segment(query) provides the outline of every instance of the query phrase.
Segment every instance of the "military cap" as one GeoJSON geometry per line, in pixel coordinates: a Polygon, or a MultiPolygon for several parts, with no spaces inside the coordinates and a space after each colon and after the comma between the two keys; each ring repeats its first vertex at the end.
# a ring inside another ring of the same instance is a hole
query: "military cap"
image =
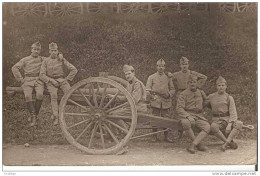
{"type": "Polygon", "coordinates": [[[188,80],[191,81],[195,81],[193,80],[197,81],[198,79],[199,78],[195,75],[191,74],[190,73],[189,78],[188,80]]]}
{"type": "Polygon", "coordinates": [[[189,62],[189,60],[185,57],[182,56],[180,60],[180,64],[188,64],[189,62]]]}
{"type": "Polygon", "coordinates": [[[41,48],[41,46],[40,42],[36,42],[34,43],[33,43],[31,47],[34,48],[41,48]]]}
{"type": "Polygon", "coordinates": [[[227,84],[226,80],[221,76],[220,75],[216,82],[216,84],[223,83],[227,84]]]}
{"type": "Polygon", "coordinates": [[[159,59],[157,62],[157,65],[165,65],[165,61],[163,59],[159,59]]]}
{"type": "Polygon", "coordinates": [[[126,72],[130,71],[134,71],[134,70],[133,66],[128,65],[124,65],[123,67],[123,71],[126,72]]]}
{"type": "Polygon", "coordinates": [[[52,50],[57,50],[58,48],[57,44],[52,42],[52,43],[49,44],[49,49],[52,50]]]}

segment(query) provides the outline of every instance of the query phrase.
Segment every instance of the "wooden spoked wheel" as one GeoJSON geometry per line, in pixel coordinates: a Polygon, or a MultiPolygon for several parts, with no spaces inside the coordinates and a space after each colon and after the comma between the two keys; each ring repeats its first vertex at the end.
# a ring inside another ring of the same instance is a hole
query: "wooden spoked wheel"
{"type": "Polygon", "coordinates": [[[121,6],[121,12],[124,13],[135,13],[139,11],[140,9],[141,11],[142,5],[143,4],[139,3],[135,2],[137,3],[122,3],[121,6]]]}
{"type": "Polygon", "coordinates": [[[224,12],[234,13],[236,9],[236,3],[220,3],[219,6],[220,10],[224,12]]]}
{"type": "Polygon", "coordinates": [[[87,12],[90,13],[97,13],[101,12],[102,4],[103,3],[90,2],[92,3],[87,3],[86,8],[87,8],[87,12]]]}
{"type": "Polygon", "coordinates": [[[72,86],[70,90],[62,97],[59,109],[59,114],[60,126],[65,137],[72,145],[89,154],[114,154],[127,144],[134,132],[137,122],[137,113],[134,101],[130,93],[120,84],[108,78],[96,77],[92,77],[81,81],[72,86]],[[117,100],[121,98],[121,102],[117,100]]]}
{"type": "Polygon", "coordinates": [[[83,14],[83,4],[81,3],[52,3],[50,4],[49,5],[49,9],[50,15],[56,16],[59,17],[68,16],[72,15],[83,14]]]}
{"type": "Polygon", "coordinates": [[[180,4],[176,3],[152,3],[151,5],[151,9],[153,13],[160,13],[172,11],[177,11],[178,9],[178,5],[180,4]]]}
{"type": "Polygon", "coordinates": [[[12,3],[11,6],[11,14],[14,16],[46,16],[48,12],[48,7],[46,3],[32,3],[25,2],[21,3],[12,3]]]}

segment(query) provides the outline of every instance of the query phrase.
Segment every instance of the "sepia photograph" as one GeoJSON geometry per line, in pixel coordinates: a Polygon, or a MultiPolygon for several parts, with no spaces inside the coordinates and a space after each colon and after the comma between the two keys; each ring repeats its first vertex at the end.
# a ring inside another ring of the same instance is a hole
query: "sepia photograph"
{"type": "Polygon", "coordinates": [[[175,2],[2,2],[2,161],[3,171],[29,171],[44,170],[44,166],[48,166],[54,171],[56,166],[61,170],[66,170],[65,166],[77,170],[76,166],[89,166],[77,168],[82,171],[99,170],[107,166],[117,171],[116,166],[124,166],[123,170],[131,170],[131,167],[145,166],[149,170],[175,171],[179,170],[194,171],[199,170],[191,166],[197,166],[204,171],[248,171],[247,175],[254,175],[258,168],[257,146],[258,140],[257,125],[257,50],[258,2],[175,2]]]}

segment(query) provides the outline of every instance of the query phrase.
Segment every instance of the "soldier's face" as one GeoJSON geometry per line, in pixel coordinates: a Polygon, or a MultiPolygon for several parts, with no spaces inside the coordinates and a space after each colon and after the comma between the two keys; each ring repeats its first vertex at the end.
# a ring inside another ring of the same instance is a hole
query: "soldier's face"
{"type": "Polygon", "coordinates": [[[225,92],[227,88],[227,87],[226,83],[221,83],[217,84],[217,88],[219,94],[220,92],[220,94],[225,92]]]}
{"type": "Polygon", "coordinates": [[[51,58],[56,58],[58,54],[58,50],[56,49],[53,49],[49,50],[49,51],[51,58]]]}
{"type": "Polygon", "coordinates": [[[39,55],[41,50],[42,49],[38,48],[35,47],[31,49],[32,55],[34,57],[40,56],[39,55]]]}
{"type": "Polygon", "coordinates": [[[135,75],[135,73],[131,71],[127,71],[126,73],[125,71],[125,76],[127,81],[129,82],[132,81],[135,75]]]}
{"type": "Polygon", "coordinates": [[[160,74],[161,73],[165,71],[165,65],[157,65],[157,70],[160,74]]]}
{"type": "Polygon", "coordinates": [[[195,80],[191,80],[188,82],[189,86],[189,87],[191,91],[195,91],[197,88],[197,81],[195,80]]]}
{"type": "Polygon", "coordinates": [[[189,67],[189,64],[187,63],[184,63],[180,64],[180,66],[182,71],[187,71],[189,67]]]}

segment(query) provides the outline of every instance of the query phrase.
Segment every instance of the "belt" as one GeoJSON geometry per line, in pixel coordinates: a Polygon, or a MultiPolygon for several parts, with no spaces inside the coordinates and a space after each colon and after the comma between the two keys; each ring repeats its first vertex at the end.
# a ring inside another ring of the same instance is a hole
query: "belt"
{"type": "Polygon", "coordinates": [[[54,79],[64,78],[64,76],[49,76],[54,79]]]}
{"type": "Polygon", "coordinates": [[[186,111],[191,113],[198,114],[202,113],[202,110],[186,110],[186,111]]]}
{"type": "Polygon", "coordinates": [[[229,112],[225,112],[227,113],[215,113],[214,112],[213,117],[225,117],[230,115],[229,112]]]}
{"type": "Polygon", "coordinates": [[[25,74],[25,77],[38,77],[39,75],[39,73],[29,73],[25,74]]]}

